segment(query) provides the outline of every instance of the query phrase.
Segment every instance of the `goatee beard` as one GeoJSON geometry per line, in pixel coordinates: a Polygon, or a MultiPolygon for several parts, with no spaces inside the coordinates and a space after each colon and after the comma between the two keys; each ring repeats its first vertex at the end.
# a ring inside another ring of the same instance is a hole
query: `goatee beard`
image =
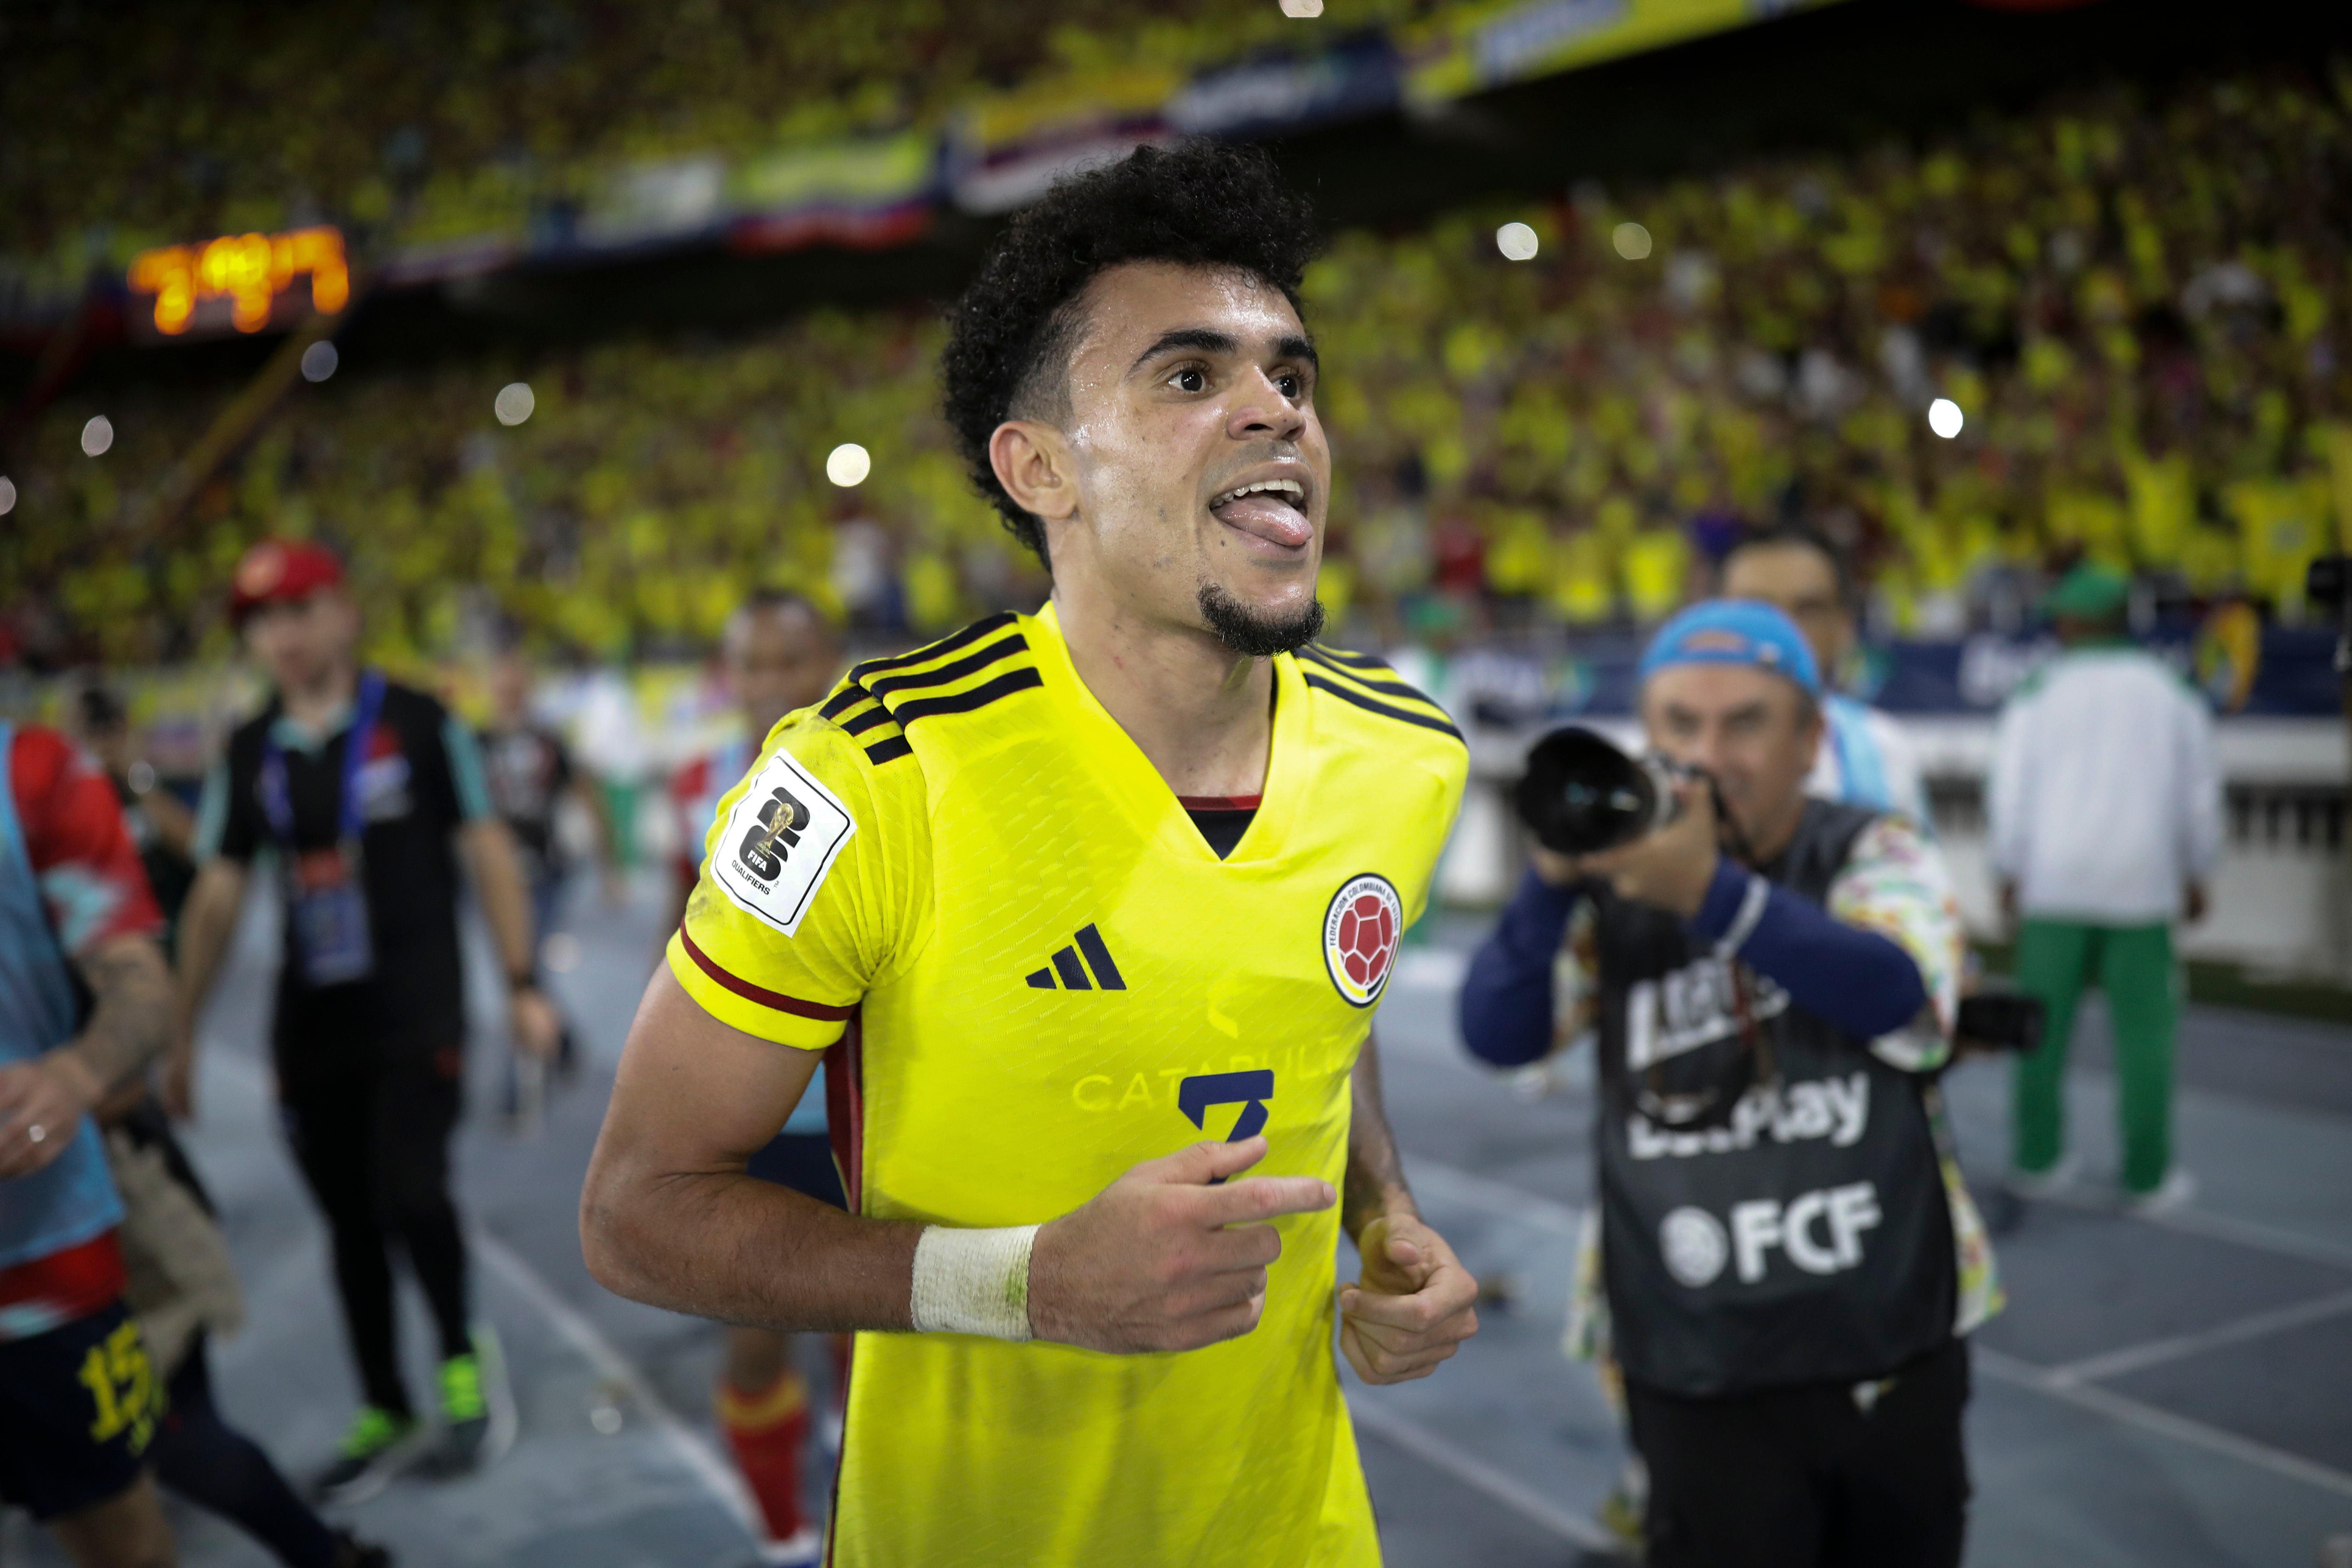
{"type": "Polygon", "coordinates": [[[1246,657],[1266,657],[1293,651],[1319,637],[1326,624],[1326,609],[1318,599],[1303,609],[1284,616],[1263,615],[1241,603],[1218,584],[1204,583],[1199,587],[1198,605],[1209,627],[1229,651],[1246,657]]]}

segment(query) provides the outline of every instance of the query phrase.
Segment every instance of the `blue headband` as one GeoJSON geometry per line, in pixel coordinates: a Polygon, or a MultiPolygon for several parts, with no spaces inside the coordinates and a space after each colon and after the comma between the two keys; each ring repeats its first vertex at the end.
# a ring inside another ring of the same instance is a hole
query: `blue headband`
{"type": "Polygon", "coordinates": [[[1782,675],[1815,699],[1821,695],[1821,681],[1813,654],[1794,623],[1779,608],[1759,601],[1717,598],[1694,605],[1675,616],[1653,637],[1638,666],[1638,679],[1644,685],[1659,669],[1671,666],[1698,663],[1745,664],[1782,675]]]}

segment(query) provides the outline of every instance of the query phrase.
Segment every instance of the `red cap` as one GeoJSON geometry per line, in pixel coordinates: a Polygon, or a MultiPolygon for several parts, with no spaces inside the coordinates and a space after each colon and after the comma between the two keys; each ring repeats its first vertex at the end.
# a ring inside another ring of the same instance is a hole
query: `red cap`
{"type": "Polygon", "coordinates": [[[266,539],[252,545],[240,561],[234,574],[230,612],[233,624],[240,625],[262,604],[299,600],[321,588],[340,586],[345,578],[341,563],[329,549],[305,542],[266,539]]]}

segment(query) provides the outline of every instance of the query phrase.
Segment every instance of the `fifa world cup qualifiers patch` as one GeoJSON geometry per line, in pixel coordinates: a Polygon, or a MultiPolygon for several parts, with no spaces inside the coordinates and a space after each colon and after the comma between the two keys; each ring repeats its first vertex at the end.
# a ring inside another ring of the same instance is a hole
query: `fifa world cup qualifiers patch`
{"type": "Polygon", "coordinates": [[[723,891],[741,909],[789,936],[793,935],[837,855],[855,832],[854,821],[835,795],[782,751],[767,760],[730,814],[711,860],[712,873],[723,891]]]}
{"type": "Polygon", "coordinates": [[[1387,879],[1375,873],[1364,873],[1344,882],[1328,906],[1323,932],[1324,952],[1330,978],[1342,997],[1352,1006],[1368,1007],[1380,997],[1391,973],[1403,922],[1400,896],[1387,879]]]}

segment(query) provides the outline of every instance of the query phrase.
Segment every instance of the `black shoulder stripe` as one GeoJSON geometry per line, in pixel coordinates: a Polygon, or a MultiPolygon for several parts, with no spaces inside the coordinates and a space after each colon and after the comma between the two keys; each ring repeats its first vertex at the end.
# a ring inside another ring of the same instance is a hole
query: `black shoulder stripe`
{"type": "Polygon", "coordinates": [[[890,714],[878,704],[841,722],[840,727],[845,733],[855,735],[890,721],[890,714]]]}
{"type": "Polygon", "coordinates": [[[941,640],[903,654],[865,660],[850,671],[849,679],[862,686],[870,676],[913,666],[955,651],[1012,624],[1017,618],[1010,611],[982,618],[941,640]]]}
{"type": "Polygon", "coordinates": [[[971,655],[940,667],[867,681],[866,689],[878,700],[899,690],[943,685],[975,672],[1028,647],[1024,637],[1016,632],[971,655]]]}
{"type": "Polygon", "coordinates": [[[1303,679],[1309,687],[1328,692],[1358,708],[1388,718],[1444,733],[1460,742],[1464,741],[1460,731],[1450,722],[1442,718],[1412,711],[1377,700],[1357,690],[1314,672],[1303,672],[1303,679]]]}
{"type": "Polygon", "coordinates": [[[968,690],[934,697],[912,699],[898,702],[890,712],[903,728],[922,718],[971,711],[1021,690],[1043,686],[1042,677],[1035,668],[1024,668],[1006,672],[968,690]]]}
{"type": "Polygon", "coordinates": [[[1298,651],[1317,658],[1324,662],[1355,669],[1392,672],[1392,667],[1379,657],[1317,643],[1309,643],[1298,651]]]}
{"type": "Polygon", "coordinates": [[[1320,650],[1311,647],[1299,650],[1336,673],[1372,691],[1418,701],[1442,712],[1443,709],[1425,694],[1393,675],[1387,666],[1375,662],[1370,668],[1360,670],[1339,665],[1328,658],[1318,657],[1320,650]]]}
{"type": "Polygon", "coordinates": [[[836,720],[843,714],[867,698],[868,693],[853,682],[828,698],[819,710],[821,716],[829,720],[836,720]]]}
{"type": "Polygon", "coordinates": [[[865,749],[871,763],[878,766],[911,754],[911,747],[903,735],[893,735],[865,749]]]}

